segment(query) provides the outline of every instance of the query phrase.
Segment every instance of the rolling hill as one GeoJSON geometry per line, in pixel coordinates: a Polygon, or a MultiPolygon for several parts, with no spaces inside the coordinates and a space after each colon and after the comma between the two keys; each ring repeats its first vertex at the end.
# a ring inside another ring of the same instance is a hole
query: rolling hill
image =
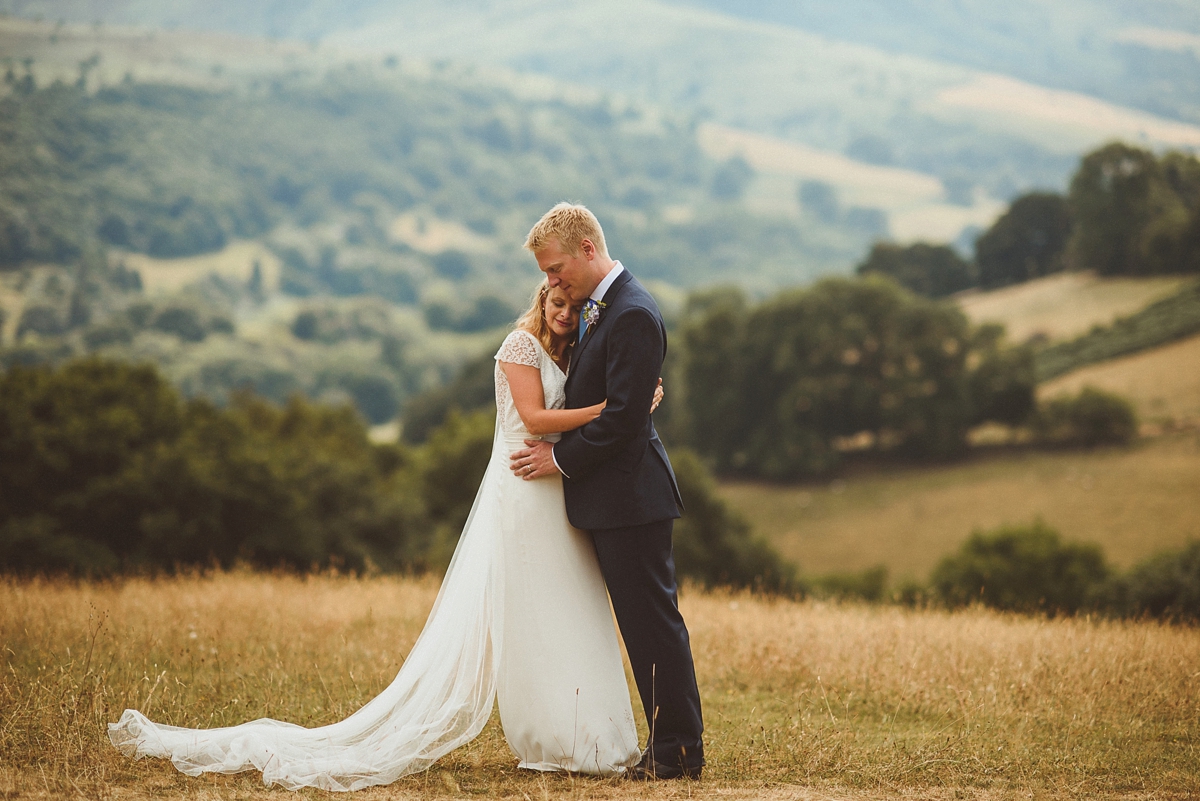
{"type": "MultiPolygon", "coordinates": [[[[1026,0],[1000,7],[984,3],[911,0],[881,5],[863,0],[833,5],[709,0],[586,3],[581,0],[475,0],[465,3],[304,0],[293,4],[210,2],[149,3],[138,0],[5,0],[10,14],[73,21],[231,32],[307,46],[327,61],[370,54],[407,59],[451,60],[475,65],[481,75],[514,72],[629,98],[740,132],[803,146],[817,161],[844,156],[857,172],[871,166],[901,167],[939,185],[921,208],[898,208],[883,197],[864,202],[854,197],[862,182],[828,180],[844,205],[884,211],[889,234],[900,239],[929,238],[969,245],[971,232],[992,221],[1001,201],[1032,187],[1061,188],[1078,155],[1112,137],[1158,147],[1200,146],[1200,106],[1196,102],[1200,61],[1189,37],[1200,31],[1200,17],[1191,4],[1173,0],[1135,5],[1107,0],[1074,0],[1049,6],[1026,0]]],[[[751,189],[751,202],[796,214],[794,174],[767,170],[751,189]]],[[[748,161],[760,147],[744,144],[748,161]]],[[[157,68],[175,70],[179,58],[157,68]]]]}
{"type": "MultiPolygon", "coordinates": [[[[1200,536],[1200,516],[1194,500],[1200,492],[1200,337],[1195,336],[1075,370],[1038,387],[1040,399],[1075,392],[1088,385],[1122,395],[1133,401],[1148,436],[1129,449],[1062,452],[983,451],[962,462],[937,466],[854,469],[835,481],[788,486],[728,481],[721,494],[785,555],[811,574],[862,570],[882,563],[894,578],[909,576],[924,579],[940,558],[956,549],[972,530],[1027,523],[1039,517],[1071,540],[1099,543],[1114,562],[1126,567],[1158,551],[1180,547],[1200,536]]],[[[956,300],[974,322],[1002,322],[1017,341],[1037,336],[1052,342],[1069,339],[1142,309],[1194,280],[1190,278],[1102,279],[1090,274],[1065,273],[997,290],[962,294],[956,300]]]]}

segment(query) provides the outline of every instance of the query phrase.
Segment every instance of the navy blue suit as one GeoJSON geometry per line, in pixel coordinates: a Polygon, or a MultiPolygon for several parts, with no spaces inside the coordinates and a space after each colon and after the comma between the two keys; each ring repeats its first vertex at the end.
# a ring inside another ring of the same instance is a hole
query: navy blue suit
{"type": "Polygon", "coordinates": [[[666,330],[654,299],[627,270],[618,275],[605,294],[600,317],[575,348],[566,385],[566,407],[581,408],[607,400],[606,409],[593,421],[564,435],[554,448],[555,461],[563,471],[566,512],[571,523],[592,535],[652,735],[648,747],[658,763],[697,767],[704,764],[701,709],[687,630],[678,609],[671,541],[672,526],[682,507],[673,470],[648,413],[666,351],[666,330]]]}

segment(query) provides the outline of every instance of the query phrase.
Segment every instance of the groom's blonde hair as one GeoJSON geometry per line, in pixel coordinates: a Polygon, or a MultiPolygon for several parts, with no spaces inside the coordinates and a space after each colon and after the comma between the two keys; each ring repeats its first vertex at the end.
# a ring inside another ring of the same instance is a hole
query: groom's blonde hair
{"type": "Polygon", "coordinates": [[[524,247],[532,252],[536,253],[546,247],[549,239],[556,239],[564,252],[572,256],[578,256],[583,238],[591,241],[600,255],[608,259],[608,254],[602,229],[595,215],[583,205],[563,202],[556,205],[542,216],[529,232],[524,247]]]}

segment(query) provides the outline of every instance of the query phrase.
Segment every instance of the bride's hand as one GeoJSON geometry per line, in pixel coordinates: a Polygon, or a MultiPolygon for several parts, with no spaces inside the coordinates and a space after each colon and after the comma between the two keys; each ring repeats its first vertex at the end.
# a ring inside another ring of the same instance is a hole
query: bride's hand
{"type": "Polygon", "coordinates": [[[653,413],[657,408],[661,402],[665,394],[662,385],[662,380],[660,376],[653,397],[650,412],[653,413]]]}

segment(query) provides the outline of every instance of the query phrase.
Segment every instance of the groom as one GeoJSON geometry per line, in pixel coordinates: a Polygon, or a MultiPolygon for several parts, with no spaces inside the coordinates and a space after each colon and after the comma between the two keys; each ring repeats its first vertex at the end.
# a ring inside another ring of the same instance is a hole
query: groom
{"type": "Polygon", "coordinates": [[[664,325],[653,297],[621,264],[609,258],[600,224],[584,206],[561,203],[548,211],[530,232],[526,244],[552,287],[559,287],[576,303],[586,303],[566,385],[566,407],[577,408],[608,401],[601,415],[581,428],[565,433],[557,444],[526,439],[527,448],[512,454],[512,470],[526,480],[562,474],[567,514],[572,525],[591,532],[652,735],[641,762],[627,773],[634,779],[699,778],[704,763],[701,710],[687,628],[678,610],[671,540],[673,522],[682,507],[672,468],[648,413],[667,347],[664,325]]]}

